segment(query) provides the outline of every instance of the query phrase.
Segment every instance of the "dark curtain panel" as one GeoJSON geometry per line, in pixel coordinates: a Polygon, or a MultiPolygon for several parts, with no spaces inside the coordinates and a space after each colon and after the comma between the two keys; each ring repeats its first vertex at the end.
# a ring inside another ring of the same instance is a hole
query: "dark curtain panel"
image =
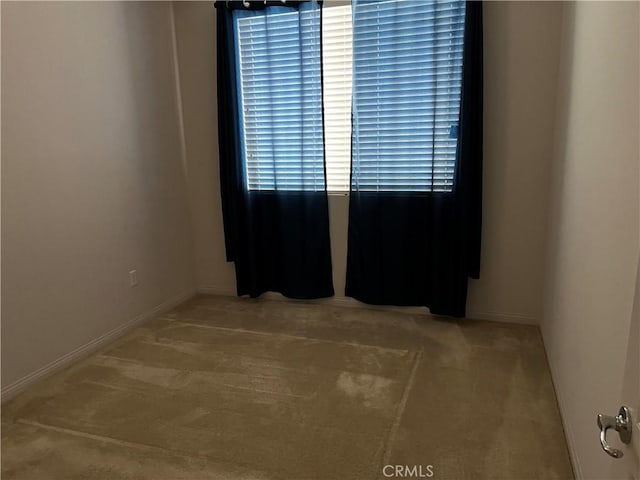
{"type": "Polygon", "coordinates": [[[267,291],[275,291],[292,298],[319,298],[333,295],[328,212],[324,159],[322,104],[320,8],[317,2],[254,2],[245,7],[241,1],[215,3],[217,10],[217,76],[220,178],[227,260],[235,263],[238,295],[258,296],[267,291]]]}
{"type": "Polygon", "coordinates": [[[359,0],[354,3],[354,74],[352,172],[350,199],[346,294],[366,303],[429,307],[432,314],[465,316],[468,277],[479,278],[482,195],[482,4],[478,2],[431,2],[411,1],[378,3],[359,0]]]}

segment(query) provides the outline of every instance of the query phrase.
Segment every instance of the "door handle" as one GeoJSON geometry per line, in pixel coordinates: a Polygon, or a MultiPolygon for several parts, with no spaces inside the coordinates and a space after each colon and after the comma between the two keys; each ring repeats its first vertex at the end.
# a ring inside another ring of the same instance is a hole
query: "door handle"
{"type": "Polygon", "coordinates": [[[600,429],[600,442],[603,450],[609,455],[615,458],[619,458],[623,457],[623,453],[621,450],[611,447],[608,443],[606,439],[607,430],[611,429],[615,429],[618,433],[622,442],[628,445],[631,441],[632,433],[632,427],[633,423],[630,409],[625,406],[620,407],[618,415],[615,418],[607,415],[598,414],[597,419],[597,424],[600,429]]]}

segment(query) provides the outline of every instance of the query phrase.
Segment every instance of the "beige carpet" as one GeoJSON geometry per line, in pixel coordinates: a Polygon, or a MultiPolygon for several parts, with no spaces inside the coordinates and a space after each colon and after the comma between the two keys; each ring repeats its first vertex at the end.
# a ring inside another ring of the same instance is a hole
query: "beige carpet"
{"type": "Polygon", "coordinates": [[[194,479],[343,479],[379,479],[393,471],[384,465],[422,466],[422,475],[432,472],[435,479],[565,479],[573,478],[542,345],[536,328],[481,322],[430,319],[423,315],[285,302],[201,296],[148,323],[111,346],[37,385],[2,407],[2,479],[194,479]]]}

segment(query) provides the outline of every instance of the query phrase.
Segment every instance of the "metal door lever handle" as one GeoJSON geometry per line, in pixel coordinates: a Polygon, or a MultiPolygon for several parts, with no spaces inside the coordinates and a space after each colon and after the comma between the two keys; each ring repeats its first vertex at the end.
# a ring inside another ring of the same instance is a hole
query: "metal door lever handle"
{"type": "Polygon", "coordinates": [[[627,406],[622,406],[619,411],[618,415],[615,417],[599,414],[597,417],[597,424],[600,429],[600,442],[603,449],[607,454],[615,458],[619,458],[623,457],[623,453],[621,450],[611,447],[608,443],[606,439],[607,430],[614,428],[619,434],[621,441],[626,444],[630,444],[632,433],[632,419],[630,410],[627,406]]]}

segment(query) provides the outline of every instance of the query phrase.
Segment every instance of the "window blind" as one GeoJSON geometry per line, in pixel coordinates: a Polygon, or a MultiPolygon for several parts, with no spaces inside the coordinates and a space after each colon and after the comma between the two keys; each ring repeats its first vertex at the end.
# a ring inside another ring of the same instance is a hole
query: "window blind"
{"type": "Polygon", "coordinates": [[[237,66],[240,79],[243,150],[246,183],[249,190],[273,190],[318,191],[325,190],[320,43],[320,8],[316,2],[306,2],[298,10],[282,7],[273,7],[258,11],[238,10],[234,12],[238,49],[237,66]]]}
{"type": "Polygon", "coordinates": [[[421,0],[379,1],[358,0],[354,5],[353,25],[354,97],[353,164],[352,186],[354,190],[373,191],[452,191],[455,180],[457,136],[460,107],[465,8],[464,0],[426,2],[421,0]]]}
{"type": "Polygon", "coordinates": [[[352,11],[350,5],[338,6],[332,6],[330,2],[325,2],[322,15],[324,110],[325,132],[325,152],[327,176],[327,191],[332,192],[348,192],[351,164],[351,110],[352,88],[352,11]]]}

